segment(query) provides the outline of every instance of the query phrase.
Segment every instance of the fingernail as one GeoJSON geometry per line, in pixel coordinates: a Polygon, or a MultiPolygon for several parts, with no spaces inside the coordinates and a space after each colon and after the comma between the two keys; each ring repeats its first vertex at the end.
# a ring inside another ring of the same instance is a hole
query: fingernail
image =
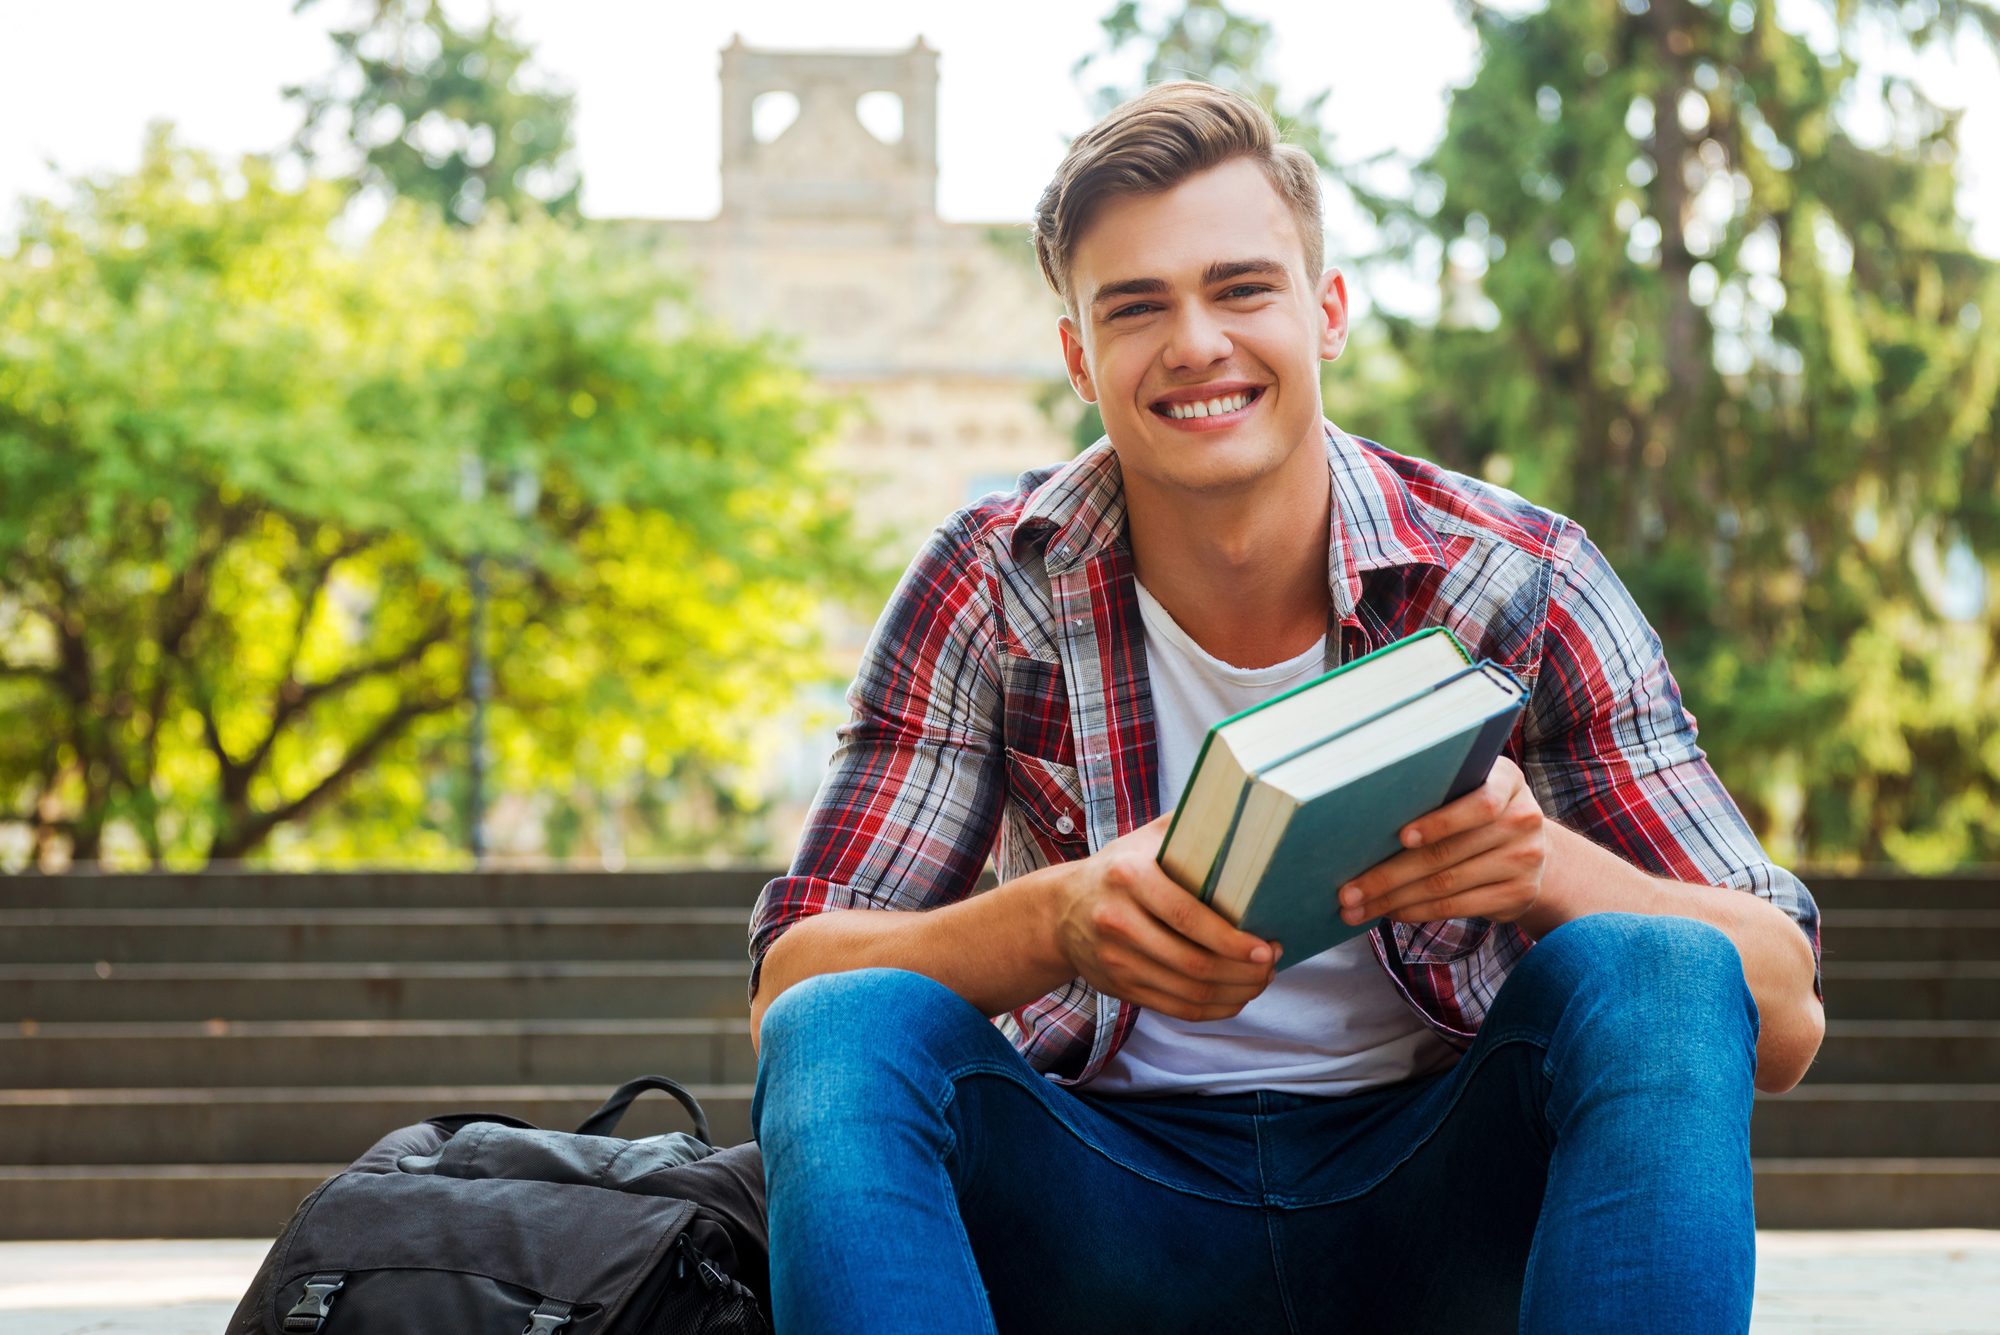
{"type": "Polygon", "coordinates": [[[1259,945],[1252,950],[1252,962],[1263,963],[1271,961],[1273,957],[1270,948],[1264,945],[1259,945]]]}
{"type": "Polygon", "coordinates": [[[1405,830],[1402,834],[1401,841],[1405,847],[1414,848],[1420,845],[1422,841],[1420,833],[1415,828],[1405,830]]]}

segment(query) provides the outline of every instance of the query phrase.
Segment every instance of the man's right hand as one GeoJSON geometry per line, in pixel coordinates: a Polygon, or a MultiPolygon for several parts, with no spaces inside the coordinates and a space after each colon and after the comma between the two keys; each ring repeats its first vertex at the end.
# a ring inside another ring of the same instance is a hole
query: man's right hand
{"type": "Polygon", "coordinates": [[[1271,982],[1282,947],[1239,931],[1166,876],[1155,861],[1169,822],[1163,817],[1107,845],[1087,859],[1044,867],[982,894],[927,911],[859,908],[810,915],[793,924],[765,953],[760,987],[752,1001],[753,1041],[769,1004],[789,986],[815,975],[869,967],[904,968],[934,978],[991,1016],[1014,1010],[1077,978],[1116,998],[1184,1020],[1216,1020],[1235,1015],[1271,982]]]}
{"type": "Polygon", "coordinates": [[[1167,876],[1156,861],[1170,819],[1164,816],[1109,844],[1087,859],[1063,865],[1055,896],[1054,944],[1080,977],[1103,993],[1182,1020],[1201,1021],[1232,1017],[1271,983],[1282,947],[1238,930],[1167,876]]]}

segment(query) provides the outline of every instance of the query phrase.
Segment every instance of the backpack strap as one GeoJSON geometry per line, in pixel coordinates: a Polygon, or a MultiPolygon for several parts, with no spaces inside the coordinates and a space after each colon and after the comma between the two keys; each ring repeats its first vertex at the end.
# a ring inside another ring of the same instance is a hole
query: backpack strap
{"type": "Polygon", "coordinates": [[[329,1313],[335,1295],[344,1285],[346,1275],[342,1272],[323,1272],[311,1275],[299,1300],[282,1320],[281,1329],[288,1335],[316,1335],[329,1313]]]}
{"type": "Polygon", "coordinates": [[[544,1299],[533,1311],[522,1335],[550,1335],[569,1322],[574,1305],[551,1299],[544,1299]]]}
{"type": "Polygon", "coordinates": [[[631,1103],[644,1091],[659,1090],[670,1094],[687,1110],[695,1126],[695,1137],[704,1144],[713,1144],[707,1119],[699,1103],[692,1094],[675,1081],[659,1075],[646,1075],[634,1079],[621,1086],[577,1128],[576,1135],[611,1136],[631,1103]]]}

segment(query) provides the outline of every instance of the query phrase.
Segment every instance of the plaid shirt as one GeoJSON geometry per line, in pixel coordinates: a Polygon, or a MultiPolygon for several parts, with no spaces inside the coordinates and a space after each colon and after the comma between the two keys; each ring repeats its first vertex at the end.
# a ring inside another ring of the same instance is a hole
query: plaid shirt
{"type": "MultiPolygon", "coordinates": [[[[925,910],[970,896],[990,853],[1002,882],[1055,862],[1080,858],[1160,814],[1155,728],[1118,462],[1103,441],[1065,466],[1024,474],[1015,494],[989,497],[951,516],[916,557],[879,621],[848,697],[852,710],[789,873],[766,885],[751,921],[752,995],[765,952],[791,924],[816,913],[855,907],[925,910]]],[[[1705,759],[1658,640],[1616,575],[1576,524],[1497,488],[1327,428],[1333,507],[1327,570],[1342,662],[1425,628],[1444,624],[1476,655],[1504,664],[1531,689],[1530,703],[1507,745],[1547,815],[1662,877],[1741,889],[1769,899],[1798,922],[1819,953],[1817,909],[1803,884],[1769,860],[1705,759]]],[[[1379,961],[1410,1005],[1449,1042],[1469,1044],[1509,971],[1532,944],[1516,926],[1469,918],[1421,925],[1383,924],[1370,936],[1379,961]]],[[[995,1021],[1034,1067],[1064,1084],[1090,1080],[1129,1034],[1139,1010],[1077,980],[995,1021]]]]}

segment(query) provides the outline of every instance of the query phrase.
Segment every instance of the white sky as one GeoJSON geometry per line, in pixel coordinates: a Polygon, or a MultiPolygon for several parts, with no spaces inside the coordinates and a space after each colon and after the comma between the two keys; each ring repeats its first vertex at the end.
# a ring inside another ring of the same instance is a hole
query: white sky
{"type": "MultiPolygon", "coordinates": [[[[593,216],[708,216],[718,207],[718,51],[738,31],[754,46],[903,48],[920,32],[941,54],[940,209],[948,219],[993,221],[1025,218],[1070,136],[1090,120],[1069,72],[1077,57],[1098,47],[1097,17],[1110,0],[883,0],[839,5],[801,0],[500,0],[547,70],[576,90],[585,211],[593,216]]],[[[61,176],[132,167],[148,120],[171,119],[186,142],[224,155],[271,149],[284,141],[296,122],[279,89],[321,75],[332,54],[323,32],[350,13],[349,0],[327,0],[295,17],[290,0],[0,0],[0,208],[24,193],[50,194],[61,176]]],[[[1296,99],[1331,85],[1328,120],[1343,158],[1394,148],[1419,155],[1441,134],[1448,90],[1471,74],[1476,46],[1450,0],[1241,0],[1241,10],[1274,20],[1280,43],[1274,57],[1282,86],[1296,99]]],[[[1981,250],[2000,255],[2000,69],[1990,52],[1967,42],[1956,57],[1934,52],[1911,67],[1937,101],[1970,108],[1962,129],[1967,208],[1981,250]]],[[[1802,19],[1822,12],[1820,0],[1780,0],[1783,11],[1802,19]]],[[[453,0],[449,7],[467,17],[484,13],[484,0],[453,0]]]]}

